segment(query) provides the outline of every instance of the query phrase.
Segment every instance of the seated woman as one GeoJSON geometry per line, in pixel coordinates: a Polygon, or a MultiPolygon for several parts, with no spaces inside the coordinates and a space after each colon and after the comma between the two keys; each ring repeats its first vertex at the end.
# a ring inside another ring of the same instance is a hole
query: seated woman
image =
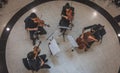
{"type": "Polygon", "coordinates": [[[51,68],[49,65],[45,64],[48,60],[47,58],[46,60],[46,55],[44,54],[39,56],[39,54],[41,50],[38,46],[41,44],[39,42],[39,45],[34,47],[33,50],[34,51],[29,52],[27,55],[29,65],[32,69],[33,71],[37,71],[42,68],[49,68],[47,69],[51,68]]]}
{"type": "Polygon", "coordinates": [[[98,41],[102,41],[102,37],[106,34],[106,31],[103,25],[99,24],[95,24],[90,26],[84,27],[84,28],[82,32],[84,32],[84,31],[89,29],[90,31],[98,41]]]}
{"type": "MultiPolygon", "coordinates": [[[[68,4],[70,3],[66,3],[64,7],[63,5],[62,14],[61,12],[61,17],[62,17],[59,23],[60,26],[69,27],[70,23],[72,28],[73,25],[72,22],[74,14],[74,7],[72,7],[68,4]]],[[[61,28],[61,32],[64,31],[66,31],[66,29],[61,28]]]]}
{"type": "Polygon", "coordinates": [[[51,68],[49,65],[45,64],[48,60],[47,58],[46,60],[46,55],[44,54],[36,57],[36,58],[35,60],[35,56],[33,52],[29,52],[27,56],[28,60],[28,63],[29,65],[33,71],[38,71],[40,69],[44,68],[48,69],[51,68]]]}
{"type": "Polygon", "coordinates": [[[93,42],[97,41],[99,40],[95,39],[95,37],[90,33],[92,32],[87,31],[89,32],[86,32],[79,36],[76,40],[76,41],[79,46],[78,48],[81,49],[85,49],[86,52],[88,47],[89,49],[90,47],[91,46],[93,42]]]}

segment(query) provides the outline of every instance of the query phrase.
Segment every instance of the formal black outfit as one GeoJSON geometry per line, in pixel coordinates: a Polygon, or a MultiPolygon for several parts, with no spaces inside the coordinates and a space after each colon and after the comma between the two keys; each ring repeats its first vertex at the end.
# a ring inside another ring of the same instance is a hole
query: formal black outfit
{"type": "Polygon", "coordinates": [[[33,71],[38,71],[40,69],[47,68],[47,69],[51,68],[49,65],[45,64],[47,62],[46,55],[44,54],[36,57],[36,59],[34,59],[34,55],[35,56],[32,50],[31,52],[30,52],[27,54],[28,62],[29,65],[33,71]],[[45,62],[41,67],[41,59],[45,62]]]}
{"type": "MultiPolygon", "coordinates": [[[[35,22],[29,17],[27,17],[24,22],[25,22],[25,29],[30,28],[37,28],[37,23],[33,23],[35,22]]],[[[37,39],[33,36],[35,36],[35,32],[37,32],[35,30],[31,30],[30,32],[29,30],[30,35],[30,39],[33,40],[33,45],[35,45],[35,40],[37,39]]]]}
{"type": "Polygon", "coordinates": [[[47,34],[46,30],[42,27],[44,26],[38,26],[38,31],[40,31],[39,34],[42,35],[47,34]]]}
{"type": "Polygon", "coordinates": [[[102,39],[103,35],[107,34],[106,33],[105,29],[103,28],[105,27],[100,24],[95,24],[84,28],[84,30],[90,29],[92,34],[93,34],[98,41],[101,39],[102,39]]]}

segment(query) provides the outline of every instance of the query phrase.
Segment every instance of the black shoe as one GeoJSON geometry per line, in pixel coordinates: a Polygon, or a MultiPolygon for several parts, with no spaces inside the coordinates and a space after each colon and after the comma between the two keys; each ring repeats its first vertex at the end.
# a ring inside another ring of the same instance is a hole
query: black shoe
{"type": "Polygon", "coordinates": [[[44,62],[46,63],[48,60],[47,58],[44,62]]]}

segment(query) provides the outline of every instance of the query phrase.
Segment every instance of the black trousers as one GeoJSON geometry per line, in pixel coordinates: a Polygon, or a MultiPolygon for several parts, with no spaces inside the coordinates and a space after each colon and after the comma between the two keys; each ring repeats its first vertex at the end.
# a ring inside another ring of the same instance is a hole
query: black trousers
{"type": "Polygon", "coordinates": [[[30,34],[30,39],[33,40],[35,39],[34,34],[36,31],[31,31],[29,32],[30,34]]]}
{"type": "MultiPolygon", "coordinates": [[[[44,54],[39,56],[45,63],[46,57],[46,55],[44,54]]],[[[52,68],[47,64],[43,64],[43,66],[41,66],[41,69],[46,68],[52,68]]]]}
{"type": "Polygon", "coordinates": [[[30,31],[30,38],[31,40],[35,40],[36,39],[36,35],[37,37],[40,33],[40,35],[47,34],[46,30],[42,27],[38,27],[38,31],[30,31]]]}
{"type": "Polygon", "coordinates": [[[38,28],[39,33],[38,34],[42,35],[47,34],[46,30],[42,27],[40,25],[38,28]]]}

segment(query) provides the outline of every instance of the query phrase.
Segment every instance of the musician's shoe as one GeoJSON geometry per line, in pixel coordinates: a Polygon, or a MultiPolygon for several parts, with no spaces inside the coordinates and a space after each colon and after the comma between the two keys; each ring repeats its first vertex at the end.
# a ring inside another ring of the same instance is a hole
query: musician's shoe
{"type": "Polygon", "coordinates": [[[48,60],[47,58],[44,62],[46,62],[44,63],[48,62],[48,60]]]}

